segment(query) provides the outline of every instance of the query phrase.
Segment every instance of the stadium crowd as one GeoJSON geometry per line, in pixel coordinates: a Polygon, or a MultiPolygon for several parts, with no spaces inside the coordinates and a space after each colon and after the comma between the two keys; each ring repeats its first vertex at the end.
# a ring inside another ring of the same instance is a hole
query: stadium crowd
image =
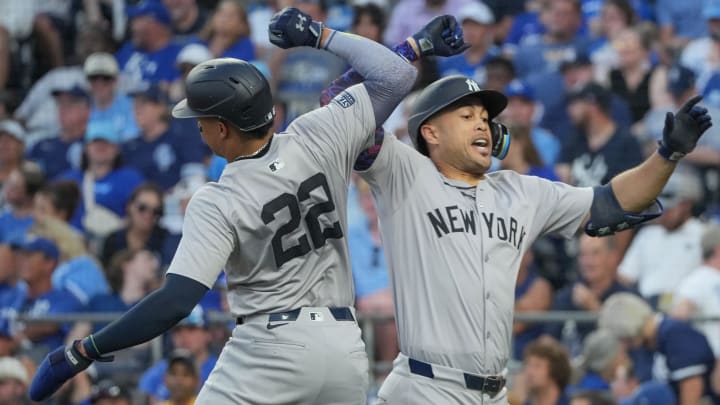
{"type": "MultiPolygon", "coordinates": [[[[272,13],[286,6],[296,7],[334,28],[356,33],[392,47],[439,14],[456,15],[470,49],[458,56],[419,61],[416,91],[440,77],[459,73],[508,96],[509,104],[498,120],[509,126],[514,141],[506,159],[494,162],[494,170],[509,170],[581,186],[597,186],[639,163],[656,148],[666,115],[697,93],[713,118],[720,121],[720,0],[90,0],[4,0],[0,2],[0,358],[0,404],[27,404],[26,389],[36,366],[50,350],[99,328],[99,324],[22,322],[17,317],[86,312],[123,312],[159,286],[180,240],[184,210],[193,192],[205,182],[218,180],[226,161],[211,154],[192,122],[172,119],[168,108],[184,97],[183,79],[196,64],[220,56],[252,61],[268,78],[277,94],[275,132],[281,132],[290,120],[318,106],[321,91],[348,68],[338,57],[312,48],[276,49],[268,41],[267,28],[272,13]]],[[[660,195],[665,213],[652,223],[605,238],[541,239],[525,255],[516,281],[515,312],[582,311],[598,314],[598,322],[514,322],[509,403],[534,405],[677,404],[720,403],[720,320],[697,320],[720,315],[720,124],[703,135],[696,150],[687,156],[660,195]]],[[[66,385],[49,404],[190,404],[215,363],[232,325],[208,321],[208,314],[227,312],[222,276],[200,305],[164,338],[164,359],[155,363],[149,343],[118,353],[114,363],[97,363],[66,385]]],[[[368,186],[357,177],[351,187],[348,232],[358,313],[373,318],[377,387],[398,352],[391,289],[372,197],[368,186]]],[[[384,125],[408,143],[406,121],[415,93],[411,93],[384,125]]]]}

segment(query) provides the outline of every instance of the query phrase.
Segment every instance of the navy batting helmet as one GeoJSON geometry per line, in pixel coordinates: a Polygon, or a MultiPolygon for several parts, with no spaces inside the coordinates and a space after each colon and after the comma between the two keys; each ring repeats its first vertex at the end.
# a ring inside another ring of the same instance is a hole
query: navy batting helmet
{"type": "Polygon", "coordinates": [[[275,116],[273,99],[268,81],[256,67],[245,61],[232,58],[211,59],[192,68],[185,82],[186,98],[178,103],[172,110],[172,115],[177,118],[208,117],[215,117],[224,119],[243,131],[250,131],[261,127],[271,122],[275,116]]]}
{"type": "Polygon", "coordinates": [[[437,80],[428,86],[422,91],[414,102],[408,122],[408,128],[409,134],[417,150],[423,154],[428,155],[427,145],[420,131],[421,126],[434,115],[455,102],[467,96],[475,96],[479,98],[487,111],[493,143],[492,154],[501,159],[506,155],[510,140],[508,130],[504,125],[491,121],[507,106],[507,97],[501,93],[493,90],[484,90],[472,79],[459,75],[453,75],[437,80]]]}

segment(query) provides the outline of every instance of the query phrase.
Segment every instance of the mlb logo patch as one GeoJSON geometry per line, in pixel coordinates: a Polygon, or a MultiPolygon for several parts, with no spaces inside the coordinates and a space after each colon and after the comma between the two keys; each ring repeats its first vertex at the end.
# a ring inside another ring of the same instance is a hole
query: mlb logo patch
{"type": "Polygon", "coordinates": [[[343,94],[338,95],[335,99],[340,106],[344,108],[348,108],[349,107],[355,103],[355,100],[353,96],[346,92],[341,93],[343,94]]]}
{"type": "Polygon", "coordinates": [[[318,312],[310,312],[310,317],[311,321],[323,321],[323,317],[322,313],[318,312]]]}

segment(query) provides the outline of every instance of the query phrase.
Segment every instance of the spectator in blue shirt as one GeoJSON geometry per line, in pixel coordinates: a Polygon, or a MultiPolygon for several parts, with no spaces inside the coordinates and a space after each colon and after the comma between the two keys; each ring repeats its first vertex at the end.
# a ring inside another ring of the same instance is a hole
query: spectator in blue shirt
{"type": "Polygon", "coordinates": [[[606,329],[624,342],[628,347],[644,347],[664,356],[671,386],[678,397],[678,404],[699,404],[706,395],[714,403],[720,403],[720,398],[712,390],[711,377],[716,366],[715,356],[705,336],[686,322],[667,318],[653,312],[649,304],[636,295],[623,293],[612,297],[603,304],[598,320],[598,326],[606,329]]]}
{"type": "Polygon", "coordinates": [[[143,0],[138,6],[129,8],[127,13],[130,20],[131,39],[117,52],[116,56],[121,72],[121,88],[126,89],[136,89],[148,83],[171,82],[180,75],[174,63],[182,45],[172,42],[171,21],[170,16],[161,2],[152,0],[143,0]]]}
{"type": "Polygon", "coordinates": [[[69,169],[80,169],[82,150],[82,139],[85,135],[90,114],[90,95],[86,89],[78,85],[67,88],[57,88],[51,92],[56,101],[60,126],[60,133],[55,137],[44,139],[35,144],[30,150],[27,157],[40,165],[48,179],[52,179],[69,169]]]}
{"type": "Polygon", "coordinates": [[[84,64],[83,70],[90,84],[92,103],[90,121],[107,121],[113,124],[117,133],[119,133],[122,140],[126,140],[138,136],[139,130],[136,125],[132,107],[132,100],[117,89],[117,77],[119,73],[119,67],[113,55],[103,52],[90,54],[84,64]]]}
{"type": "Polygon", "coordinates": [[[72,180],[87,189],[87,184],[92,185],[93,191],[92,196],[85,196],[86,191],[81,189],[82,198],[80,206],[71,222],[77,229],[84,229],[86,225],[82,222],[86,215],[85,200],[92,197],[97,205],[109,210],[109,214],[113,214],[119,219],[125,216],[125,206],[133,189],[143,181],[142,175],[133,168],[122,166],[120,154],[119,137],[110,123],[102,122],[94,122],[89,127],[83,157],[82,170],[71,170],[64,173],[61,177],[68,180],[72,180]]]}
{"type": "Polygon", "coordinates": [[[587,390],[604,391],[609,393],[611,389],[611,384],[615,378],[617,370],[621,367],[627,367],[630,361],[627,353],[621,342],[616,337],[606,330],[600,329],[590,333],[584,340],[581,359],[581,370],[582,376],[576,384],[567,388],[568,395],[580,391],[587,390]]]}
{"type": "Polygon", "coordinates": [[[201,32],[195,40],[207,46],[214,57],[218,58],[223,57],[230,57],[250,61],[255,60],[255,51],[254,46],[250,39],[250,33],[247,12],[243,3],[238,0],[223,0],[217,5],[216,10],[207,28],[201,32]]]}
{"type": "Polygon", "coordinates": [[[188,165],[196,165],[201,163],[205,157],[203,148],[198,147],[197,143],[190,142],[182,138],[195,139],[200,137],[184,137],[177,134],[170,125],[168,107],[168,94],[157,85],[150,85],[147,89],[133,93],[135,116],[140,129],[140,136],[125,143],[122,148],[122,155],[125,163],[129,166],[142,173],[146,180],[156,183],[164,190],[168,190],[177,184],[183,173],[183,166],[188,165]]]}
{"type": "Polygon", "coordinates": [[[438,58],[439,71],[441,76],[457,74],[472,78],[479,83],[486,83],[485,63],[500,53],[493,43],[493,28],[495,21],[492,11],[480,0],[463,6],[458,12],[457,19],[462,25],[465,43],[471,45],[465,52],[448,58],[438,58]]]}

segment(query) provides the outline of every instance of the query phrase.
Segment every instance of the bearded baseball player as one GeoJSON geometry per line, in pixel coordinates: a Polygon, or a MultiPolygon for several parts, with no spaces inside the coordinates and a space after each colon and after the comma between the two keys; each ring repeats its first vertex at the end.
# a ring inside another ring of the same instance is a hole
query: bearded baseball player
{"type": "MultiPolygon", "coordinates": [[[[377,128],[374,146],[361,153],[355,167],[371,186],[378,210],[382,237],[391,272],[399,340],[401,351],[379,393],[379,404],[507,404],[504,372],[510,353],[515,281],[522,256],[538,237],[552,233],[571,238],[581,226],[592,236],[607,236],[661,215],[662,209],[656,199],[680,159],[692,151],[701,135],[712,125],[706,109],[696,105],[702,97],[691,98],[676,114],[668,112],[658,150],[640,165],[613,178],[609,184],[592,188],[579,188],[505,170],[488,173],[492,156],[502,159],[509,149],[510,136],[503,125],[493,120],[506,106],[507,98],[499,92],[483,89],[474,81],[461,75],[442,78],[424,89],[413,105],[408,125],[415,149],[377,128]]],[[[331,85],[320,100],[326,101],[347,86],[363,80],[361,73],[350,71],[331,85]]]]}
{"type": "MultiPolygon", "coordinates": [[[[345,234],[347,189],[355,156],[373,143],[374,128],[384,121],[413,84],[417,71],[405,60],[374,41],[328,29],[297,9],[283,9],[270,19],[270,41],[282,48],[309,46],[325,49],[342,57],[367,80],[342,92],[328,105],[295,119],[284,133],[272,135],[271,129],[274,117],[273,102],[268,82],[252,64],[234,59],[213,59],[192,69],[186,81],[186,98],[173,109],[174,117],[198,117],[200,133],[213,151],[229,161],[218,183],[208,183],[195,193],[186,212],[182,240],[168,270],[164,286],[100,332],[51,352],[41,364],[29,390],[32,400],[44,400],[67,380],[96,361],[110,361],[109,353],[144,342],[162,333],[186,316],[212,285],[224,267],[227,277],[229,306],[238,323],[197,399],[197,404],[365,404],[368,381],[367,359],[352,305],[354,295],[345,234]]],[[[465,47],[457,22],[450,15],[437,18],[407,41],[408,46],[445,56],[461,52],[465,47]]]]}

